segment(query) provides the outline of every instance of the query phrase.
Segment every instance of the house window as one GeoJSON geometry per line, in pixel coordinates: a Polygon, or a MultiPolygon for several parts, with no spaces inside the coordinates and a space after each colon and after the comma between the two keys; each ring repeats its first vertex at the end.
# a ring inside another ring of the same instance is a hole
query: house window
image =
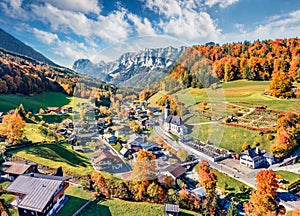
{"type": "Polygon", "coordinates": [[[31,214],[34,215],[35,214],[32,210],[31,214]]]}
{"type": "Polygon", "coordinates": [[[25,213],[27,213],[27,210],[22,211],[25,213]]]}

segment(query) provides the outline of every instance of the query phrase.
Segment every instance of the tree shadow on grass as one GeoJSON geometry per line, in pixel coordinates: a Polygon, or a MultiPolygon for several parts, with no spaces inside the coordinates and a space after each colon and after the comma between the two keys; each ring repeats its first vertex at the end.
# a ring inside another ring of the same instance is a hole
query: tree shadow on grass
{"type": "Polygon", "coordinates": [[[48,159],[53,161],[60,162],[64,162],[72,166],[80,166],[87,167],[87,163],[88,165],[89,163],[88,159],[79,154],[73,152],[65,148],[59,144],[43,144],[45,145],[40,145],[35,147],[31,147],[24,149],[26,153],[31,154],[48,159]]]}
{"type": "Polygon", "coordinates": [[[194,216],[192,214],[181,212],[179,212],[179,216],[194,216]]]}
{"type": "Polygon", "coordinates": [[[82,216],[92,216],[90,215],[97,216],[112,216],[112,215],[110,211],[109,207],[102,205],[96,201],[93,201],[87,205],[80,214],[82,216]]]}

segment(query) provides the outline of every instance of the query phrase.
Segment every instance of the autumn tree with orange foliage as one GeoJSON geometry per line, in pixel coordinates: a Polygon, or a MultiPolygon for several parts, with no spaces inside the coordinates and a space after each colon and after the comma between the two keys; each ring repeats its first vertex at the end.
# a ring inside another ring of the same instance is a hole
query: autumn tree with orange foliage
{"type": "Polygon", "coordinates": [[[276,180],[276,175],[274,171],[272,170],[262,170],[260,171],[259,171],[256,177],[257,186],[257,190],[252,192],[250,198],[249,202],[245,204],[244,205],[245,212],[247,216],[273,215],[275,216],[276,214],[276,205],[275,198],[276,192],[279,186],[276,180]]]}
{"type": "Polygon", "coordinates": [[[200,88],[205,87],[202,77],[202,75],[209,84],[220,81],[229,81],[241,79],[254,80],[270,80],[272,74],[276,74],[280,71],[287,74],[292,81],[300,81],[300,63],[299,59],[300,47],[300,39],[296,38],[292,38],[288,39],[267,40],[250,42],[246,41],[242,43],[235,43],[219,45],[202,45],[190,47],[186,49],[179,59],[177,63],[173,66],[169,72],[169,79],[166,79],[165,84],[177,81],[181,85],[187,88],[191,87],[196,88],[200,88]],[[211,67],[213,73],[210,74],[211,67]],[[214,79],[216,75],[218,79],[214,79]]]}
{"type": "Polygon", "coordinates": [[[270,85],[271,94],[276,97],[289,98],[291,98],[293,95],[292,86],[292,82],[290,77],[284,72],[280,71],[278,72],[273,74],[272,81],[270,85]]]}
{"type": "Polygon", "coordinates": [[[270,150],[279,157],[283,157],[287,155],[287,154],[298,146],[297,140],[299,139],[300,133],[300,118],[299,114],[295,113],[287,112],[289,113],[285,113],[285,115],[278,119],[277,124],[277,133],[276,138],[273,144],[271,145],[270,150]]]}
{"type": "Polygon", "coordinates": [[[216,199],[216,191],[217,181],[217,177],[214,173],[210,171],[210,166],[208,162],[204,160],[202,160],[199,164],[198,170],[199,178],[199,185],[205,188],[205,189],[207,196],[206,195],[205,205],[208,212],[209,210],[210,215],[215,215],[216,213],[216,205],[215,207],[216,199]]]}
{"type": "Polygon", "coordinates": [[[12,144],[16,144],[20,142],[23,138],[24,132],[24,128],[26,124],[26,123],[22,118],[17,109],[12,113],[9,113],[3,117],[2,124],[6,126],[4,127],[2,127],[2,134],[7,137],[8,141],[12,144]]]}

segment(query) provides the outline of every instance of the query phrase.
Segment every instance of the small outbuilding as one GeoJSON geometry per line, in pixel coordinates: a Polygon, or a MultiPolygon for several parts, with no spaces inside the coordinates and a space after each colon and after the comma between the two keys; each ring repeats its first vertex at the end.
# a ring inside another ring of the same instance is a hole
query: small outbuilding
{"type": "Polygon", "coordinates": [[[165,204],[164,207],[165,214],[168,216],[178,216],[179,214],[179,205],[169,204],[165,204]]]}

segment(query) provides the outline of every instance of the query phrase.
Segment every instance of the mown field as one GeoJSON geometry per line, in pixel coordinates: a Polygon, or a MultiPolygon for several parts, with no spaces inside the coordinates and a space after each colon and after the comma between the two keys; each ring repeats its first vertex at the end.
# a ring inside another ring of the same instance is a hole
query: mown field
{"type": "Polygon", "coordinates": [[[87,192],[82,189],[72,185],[70,185],[66,191],[66,195],[67,195],[69,199],[67,203],[65,205],[59,212],[57,215],[58,216],[64,216],[73,215],[79,208],[85,204],[88,200],[93,198],[93,196],[91,193],[87,192]]]}
{"type": "Polygon", "coordinates": [[[268,95],[264,95],[264,92],[270,91],[269,90],[270,81],[252,81],[241,80],[237,81],[234,81],[222,84],[219,89],[214,91],[219,92],[215,94],[213,90],[201,89],[197,89],[191,88],[182,90],[176,93],[178,99],[182,102],[188,107],[193,105],[197,102],[206,101],[216,101],[239,102],[248,102],[256,104],[265,104],[268,109],[281,110],[286,111],[291,110],[294,106],[299,104],[300,100],[298,99],[288,100],[275,98],[268,95]]]}
{"type": "MultiPolygon", "coordinates": [[[[146,216],[144,215],[151,216],[159,216],[164,215],[164,205],[144,202],[131,202],[118,199],[111,199],[103,201],[98,202],[92,202],[82,211],[80,215],[83,216],[121,216],[119,215],[126,216],[146,216]]],[[[189,211],[180,208],[179,216],[200,216],[200,214],[195,212],[189,211]]]]}
{"type": "Polygon", "coordinates": [[[70,145],[66,144],[42,144],[37,146],[27,147],[14,151],[10,151],[9,153],[37,163],[43,165],[47,166],[51,168],[57,168],[61,166],[63,169],[63,171],[70,175],[77,176],[85,176],[91,174],[93,169],[89,160],[87,156],[83,153],[77,152],[72,150],[70,145]]]}
{"type": "Polygon", "coordinates": [[[242,146],[245,142],[254,148],[257,143],[259,143],[259,148],[269,151],[271,144],[275,141],[268,141],[267,134],[261,135],[256,131],[252,131],[242,128],[235,127],[222,125],[218,124],[204,124],[202,125],[198,125],[194,126],[192,132],[191,136],[198,138],[203,141],[207,141],[208,140],[216,145],[220,147],[228,150],[232,150],[238,153],[242,151],[242,146]],[[217,144],[218,139],[221,141],[217,144]]]}
{"type": "MultiPolygon", "coordinates": [[[[144,202],[131,202],[118,199],[114,198],[116,199],[112,199],[97,201],[93,201],[84,208],[80,215],[85,216],[118,216],[122,215],[127,216],[142,216],[146,215],[151,216],[156,216],[164,215],[164,206],[159,204],[155,204],[144,202]]],[[[85,204],[89,200],[94,198],[92,194],[74,186],[70,185],[66,192],[70,199],[57,215],[60,216],[70,216],[74,214],[79,208],[85,204]]],[[[181,209],[179,215],[184,216],[201,216],[198,213],[181,209]]]]}

